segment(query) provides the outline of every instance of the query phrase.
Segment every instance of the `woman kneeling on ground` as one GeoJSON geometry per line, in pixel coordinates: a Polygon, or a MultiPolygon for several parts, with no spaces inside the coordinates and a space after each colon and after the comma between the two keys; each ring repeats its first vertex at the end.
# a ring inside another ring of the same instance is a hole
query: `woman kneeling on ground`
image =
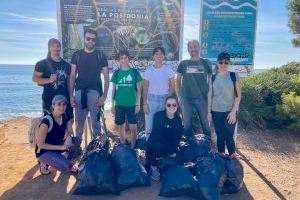
{"type": "Polygon", "coordinates": [[[235,146],[234,135],[237,119],[237,111],[238,111],[241,98],[241,90],[240,79],[237,73],[227,71],[230,64],[230,54],[222,52],[218,56],[217,63],[215,71],[216,72],[212,77],[209,85],[208,100],[208,121],[213,121],[217,137],[217,145],[218,151],[221,156],[233,158],[237,158],[240,156],[236,153],[235,146]],[[228,150],[229,155],[225,153],[225,143],[228,150]]]}
{"type": "Polygon", "coordinates": [[[36,156],[38,160],[40,171],[42,175],[46,175],[50,174],[49,167],[50,166],[60,171],[65,172],[71,172],[75,173],[79,170],[74,166],[73,166],[71,161],[61,154],[68,150],[70,146],[65,141],[68,136],[67,125],[67,120],[65,116],[66,107],[68,102],[65,96],[61,95],[56,95],[52,101],[52,111],[50,115],[45,116],[49,116],[42,119],[37,137],[37,146],[35,150],[36,156]]]}
{"type": "Polygon", "coordinates": [[[178,151],[179,142],[183,132],[182,120],[180,116],[180,110],[177,98],[174,96],[168,96],[165,101],[165,110],[157,112],[154,116],[153,125],[152,131],[149,139],[147,143],[146,160],[146,169],[149,170],[150,168],[151,179],[158,181],[160,178],[160,174],[157,167],[158,158],[165,156],[175,157],[178,151]]]}

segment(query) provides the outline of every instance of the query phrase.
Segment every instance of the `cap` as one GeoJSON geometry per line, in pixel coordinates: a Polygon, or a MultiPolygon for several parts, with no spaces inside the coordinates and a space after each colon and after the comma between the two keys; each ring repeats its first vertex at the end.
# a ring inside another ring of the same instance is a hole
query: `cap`
{"type": "Polygon", "coordinates": [[[66,97],[63,95],[58,95],[54,96],[54,98],[52,100],[52,105],[57,104],[55,103],[63,102],[67,103],[68,102],[66,97]]]}
{"type": "Polygon", "coordinates": [[[230,60],[230,55],[227,53],[225,52],[223,52],[219,54],[217,60],[222,60],[227,59],[225,60],[230,60]]]}

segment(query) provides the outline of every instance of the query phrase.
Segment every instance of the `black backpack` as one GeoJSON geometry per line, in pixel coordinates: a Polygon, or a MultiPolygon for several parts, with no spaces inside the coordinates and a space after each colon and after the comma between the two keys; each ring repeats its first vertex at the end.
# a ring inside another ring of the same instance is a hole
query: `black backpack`
{"type": "MultiPolygon", "coordinates": [[[[137,69],[133,68],[130,68],[133,70],[134,78],[135,85],[135,89],[137,92],[137,87],[136,86],[138,73],[139,73],[137,69]]],[[[112,74],[114,75],[111,77],[115,77],[117,80],[118,75],[120,71],[120,69],[118,69],[112,74]]],[[[116,89],[113,97],[114,100],[116,96],[116,91],[117,91],[116,89]]]]}
{"type": "MultiPolygon", "coordinates": [[[[238,97],[236,86],[236,74],[234,72],[230,72],[230,77],[233,83],[235,96],[238,97]]],[[[216,75],[218,74],[213,74],[212,77],[212,84],[213,84],[216,78],[216,75]]]]}

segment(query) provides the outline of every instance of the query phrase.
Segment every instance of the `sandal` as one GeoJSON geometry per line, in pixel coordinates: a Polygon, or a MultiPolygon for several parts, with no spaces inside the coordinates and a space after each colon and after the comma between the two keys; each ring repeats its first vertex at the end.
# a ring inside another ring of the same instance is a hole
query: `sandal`
{"type": "Polygon", "coordinates": [[[219,154],[221,157],[228,158],[229,156],[230,155],[223,152],[219,152],[219,154]]]}
{"type": "Polygon", "coordinates": [[[49,168],[49,165],[46,164],[39,161],[38,162],[39,168],[41,175],[49,175],[51,173],[48,168],[49,168]]]}
{"type": "Polygon", "coordinates": [[[235,159],[233,158],[238,159],[240,158],[240,155],[236,153],[234,153],[229,156],[231,159],[235,159]]]}
{"type": "Polygon", "coordinates": [[[75,174],[77,174],[79,170],[76,166],[73,166],[70,171],[70,173],[75,174]]]}

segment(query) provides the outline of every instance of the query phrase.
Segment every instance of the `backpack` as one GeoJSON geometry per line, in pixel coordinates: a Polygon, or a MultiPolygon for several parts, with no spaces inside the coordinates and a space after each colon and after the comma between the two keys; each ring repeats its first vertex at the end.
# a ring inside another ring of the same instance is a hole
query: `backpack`
{"type": "Polygon", "coordinates": [[[35,118],[31,121],[31,125],[28,132],[28,140],[31,147],[35,148],[37,143],[37,137],[39,130],[40,125],[43,119],[47,119],[49,120],[49,124],[48,133],[52,130],[53,126],[53,120],[51,116],[50,115],[46,115],[44,116],[35,118]]]}
{"type": "MultiPolygon", "coordinates": [[[[133,70],[134,77],[135,87],[136,92],[137,90],[136,84],[137,82],[138,70],[134,68],[130,68],[133,70]]],[[[118,75],[120,71],[120,69],[119,69],[114,72],[112,77],[115,77],[117,80],[118,75]]],[[[115,99],[116,95],[116,91],[117,91],[116,89],[114,95],[113,99],[115,99]]]]}
{"type": "MultiPolygon", "coordinates": [[[[236,86],[236,74],[234,72],[230,72],[230,77],[233,83],[234,89],[235,97],[238,97],[236,86]]],[[[216,75],[218,74],[213,74],[212,77],[212,84],[213,84],[216,78],[216,75]]]]}
{"type": "MultiPolygon", "coordinates": [[[[78,51],[76,55],[76,61],[77,65],[79,64],[80,58],[82,55],[82,54],[84,51],[85,50],[82,49],[78,50],[78,51]]],[[[99,83],[97,83],[97,85],[100,96],[102,96],[103,92],[102,83],[100,78],[99,83]]],[[[97,54],[98,62],[100,62],[104,54],[101,51],[95,50],[97,54]]]]}

